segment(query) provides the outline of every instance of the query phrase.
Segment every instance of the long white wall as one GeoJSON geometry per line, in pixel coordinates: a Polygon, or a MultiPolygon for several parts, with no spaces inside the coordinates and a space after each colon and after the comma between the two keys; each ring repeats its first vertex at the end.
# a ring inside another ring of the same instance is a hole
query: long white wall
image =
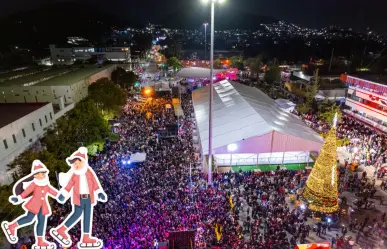
{"type": "Polygon", "coordinates": [[[11,162],[20,154],[35,142],[40,137],[44,134],[44,129],[55,123],[55,116],[52,103],[48,103],[48,104],[11,123],[0,129],[0,185],[7,184],[11,177],[6,175],[7,165],[11,162]],[[8,148],[5,147],[4,140],[6,141],[8,148]],[[13,139],[13,134],[16,139],[16,144],[13,139]]]}

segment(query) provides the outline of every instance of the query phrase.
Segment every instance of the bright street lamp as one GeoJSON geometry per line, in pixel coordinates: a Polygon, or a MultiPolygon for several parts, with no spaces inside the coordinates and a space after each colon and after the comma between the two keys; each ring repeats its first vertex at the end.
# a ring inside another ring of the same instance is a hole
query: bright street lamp
{"type": "Polygon", "coordinates": [[[208,158],[208,184],[211,185],[212,183],[212,115],[213,93],[213,66],[214,58],[213,60],[214,54],[214,15],[215,3],[221,3],[225,1],[226,0],[200,0],[204,3],[212,2],[211,3],[211,39],[210,60],[210,96],[209,105],[209,137],[208,158]]]}

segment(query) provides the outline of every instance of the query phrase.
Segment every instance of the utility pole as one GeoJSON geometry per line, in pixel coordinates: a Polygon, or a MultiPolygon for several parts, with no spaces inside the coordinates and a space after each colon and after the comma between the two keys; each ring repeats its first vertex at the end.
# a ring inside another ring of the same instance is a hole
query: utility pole
{"type": "Polygon", "coordinates": [[[329,68],[329,72],[331,72],[332,61],[333,59],[334,52],[334,48],[332,48],[332,51],[330,61],[329,68]]]}

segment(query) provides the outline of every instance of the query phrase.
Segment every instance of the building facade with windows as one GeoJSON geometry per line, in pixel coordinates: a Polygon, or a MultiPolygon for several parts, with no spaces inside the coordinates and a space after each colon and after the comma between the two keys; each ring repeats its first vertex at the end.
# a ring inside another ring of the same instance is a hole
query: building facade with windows
{"type": "Polygon", "coordinates": [[[349,109],[345,110],[346,113],[382,131],[387,132],[387,85],[344,74],[341,77],[341,81],[347,85],[348,87],[345,104],[349,109]]]}
{"type": "Polygon", "coordinates": [[[21,103],[6,104],[2,103],[0,106],[0,111],[2,117],[0,120],[0,185],[8,184],[12,182],[12,172],[7,171],[7,165],[15,159],[18,155],[31,146],[44,134],[44,130],[55,123],[55,115],[52,103],[27,103],[19,104],[21,103]]]}
{"type": "Polygon", "coordinates": [[[53,65],[70,65],[77,61],[86,61],[90,59],[95,58],[99,61],[108,60],[114,62],[131,63],[130,57],[131,59],[130,46],[105,47],[83,47],[61,48],[55,46],[57,45],[50,44],[51,61],[53,65]]]}

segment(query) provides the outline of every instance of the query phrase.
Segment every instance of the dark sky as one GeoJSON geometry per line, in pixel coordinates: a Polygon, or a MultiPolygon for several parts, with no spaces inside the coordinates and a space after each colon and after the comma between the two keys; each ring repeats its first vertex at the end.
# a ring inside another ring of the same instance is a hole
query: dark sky
{"type": "MultiPolygon", "coordinates": [[[[387,33],[387,0],[286,0],[228,0],[221,6],[217,7],[216,12],[218,22],[226,19],[243,18],[245,13],[269,16],[311,28],[320,27],[337,24],[346,27],[352,27],[358,30],[364,29],[370,27],[382,33],[387,33]]],[[[96,0],[92,1],[88,0],[77,0],[77,2],[85,2],[103,9],[122,18],[136,20],[140,22],[150,21],[153,22],[163,22],[172,15],[178,15],[183,22],[192,25],[209,19],[209,15],[208,6],[205,6],[198,0],[96,0]]],[[[74,0],[9,0],[1,4],[0,13],[0,17],[4,17],[8,15],[24,9],[36,8],[45,3],[62,2],[69,2],[74,0]]]]}

